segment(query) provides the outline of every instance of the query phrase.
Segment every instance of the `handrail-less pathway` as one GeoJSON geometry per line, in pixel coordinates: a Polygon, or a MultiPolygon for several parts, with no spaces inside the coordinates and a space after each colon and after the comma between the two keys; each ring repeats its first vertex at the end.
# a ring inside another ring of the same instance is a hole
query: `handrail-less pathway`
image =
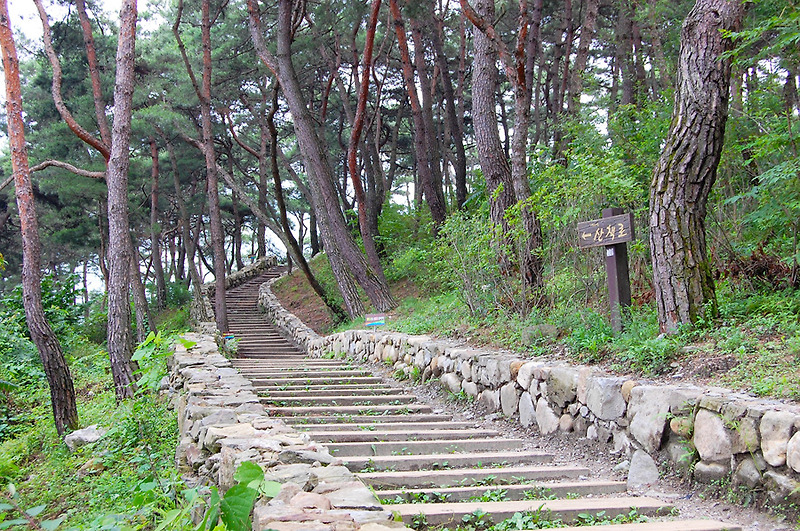
{"type": "MultiPolygon", "coordinates": [[[[236,367],[253,382],[270,414],[309,434],[313,440],[323,444],[365,483],[372,486],[377,496],[408,524],[418,527],[448,526],[452,528],[482,512],[495,523],[527,510],[569,523],[599,515],[606,518],[629,514],[634,509],[643,516],[671,515],[672,507],[657,499],[627,495],[625,483],[592,477],[591,470],[580,466],[554,465],[552,454],[526,450],[526,440],[503,437],[494,430],[477,428],[474,423],[456,421],[370,371],[344,360],[312,359],[284,337],[257,308],[259,285],[281,274],[277,268],[228,291],[227,300],[231,332],[239,339],[236,367]]],[[[608,530],[648,531],[652,530],[689,531],[735,530],[741,528],[714,521],[682,520],[673,516],[667,521],[603,526],[608,530]]]]}

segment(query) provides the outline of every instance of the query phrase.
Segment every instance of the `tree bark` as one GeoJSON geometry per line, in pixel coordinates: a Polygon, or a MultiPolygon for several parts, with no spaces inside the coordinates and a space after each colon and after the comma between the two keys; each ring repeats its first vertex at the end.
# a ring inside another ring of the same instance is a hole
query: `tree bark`
{"type": "Polygon", "coordinates": [[[723,36],[722,30],[737,31],[741,28],[744,8],[739,0],[698,0],[683,23],[673,118],[662,154],[655,168],[650,193],[650,239],[659,322],[662,332],[675,332],[680,325],[694,322],[698,318],[716,316],[717,308],[714,283],[706,248],[705,221],[708,196],[716,178],[716,173],[722,150],[728,104],[731,60],[720,56],[733,47],[731,41],[723,36]]]}
{"type": "Polygon", "coordinates": [[[20,224],[23,252],[22,282],[23,286],[23,302],[28,328],[33,342],[38,350],[49,386],[55,425],[59,435],[78,427],[78,415],[72,378],[61,346],[45,317],[41,296],[40,241],[25,139],[18,57],[9,18],[6,0],[1,0],[0,5],[0,48],[5,78],[9,146],[11,151],[11,159],[20,224]]]}
{"type": "Polygon", "coordinates": [[[166,309],[166,302],[167,292],[162,260],[161,238],[162,236],[159,220],[159,170],[158,149],[154,138],[149,139],[152,163],[151,178],[151,210],[150,214],[151,234],[151,254],[153,258],[153,263],[156,288],[156,303],[159,310],[166,309]]]}
{"type": "Polygon", "coordinates": [[[128,287],[132,262],[128,208],[128,179],[134,70],[137,11],[136,0],[124,0],[120,12],[120,27],[116,61],[117,66],[114,93],[114,118],[112,128],[112,144],[107,169],[109,242],[108,324],[108,347],[117,400],[132,397],[135,389],[135,379],[130,359],[132,349],[128,287]]]}
{"type": "MultiPolygon", "coordinates": [[[[411,62],[408,43],[401,13],[396,0],[390,0],[390,7],[392,14],[403,66],[403,75],[411,106],[415,131],[414,138],[414,144],[417,174],[420,182],[420,187],[427,199],[434,225],[434,230],[445,221],[446,213],[446,208],[438,192],[429,156],[428,141],[430,137],[421,105],[417,93],[417,87],[411,62]]],[[[422,53],[421,49],[415,53],[422,53]]]]}

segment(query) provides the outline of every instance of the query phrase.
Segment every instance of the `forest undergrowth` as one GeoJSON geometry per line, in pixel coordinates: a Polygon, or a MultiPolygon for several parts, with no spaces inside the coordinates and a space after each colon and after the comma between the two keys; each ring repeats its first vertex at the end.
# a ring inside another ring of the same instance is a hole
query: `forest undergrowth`
{"type": "Polygon", "coordinates": [[[43,283],[44,303],[48,317],[64,347],[74,381],[81,427],[97,424],[108,431],[98,442],[78,448],[72,454],[55,431],[47,384],[36,350],[27,337],[19,289],[0,301],[0,510],[0,529],[154,529],[165,521],[173,522],[160,529],[181,529],[188,518],[168,520],[182,511],[185,517],[192,505],[186,499],[192,495],[174,467],[174,454],[178,439],[177,418],[164,396],[158,394],[160,379],[166,375],[166,357],[179,333],[188,330],[187,292],[172,285],[171,307],[156,317],[161,334],[150,334],[134,353],[140,368],[138,375],[139,388],[135,398],[117,403],[104,344],[105,317],[102,299],[93,300],[87,305],[75,303],[81,294],[74,291],[75,278],[47,279],[43,283]]]}

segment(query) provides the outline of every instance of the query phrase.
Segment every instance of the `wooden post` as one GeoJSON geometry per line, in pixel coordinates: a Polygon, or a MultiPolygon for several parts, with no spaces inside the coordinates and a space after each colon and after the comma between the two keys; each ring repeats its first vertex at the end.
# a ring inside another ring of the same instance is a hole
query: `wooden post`
{"type": "MultiPolygon", "coordinates": [[[[608,282],[610,313],[612,329],[617,333],[624,329],[622,320],[624,308],[631,307],[631,292],[629,274],[627,242],[605,246],[606,256],[605,260],[608,282]]],[[[608,208],[603,210],[603,219],[623,214],[623,208],[608,208]]]]}

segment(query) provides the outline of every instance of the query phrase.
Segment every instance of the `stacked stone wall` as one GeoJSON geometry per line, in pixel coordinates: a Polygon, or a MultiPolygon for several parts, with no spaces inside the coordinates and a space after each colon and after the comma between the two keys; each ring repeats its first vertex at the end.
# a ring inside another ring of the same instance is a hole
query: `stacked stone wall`
{"type": "Polygon", "coordinates": [[[263,310],[300,344],[306,347],[311,357],[347,356],[356,360],[386,364],[402,374],[423,381],[437,378],[445,390],[474,399],[489,412],[499,412],[526,427],[536,427],[544,435],[560,432],[604,443],[630,467],[628,483],[632,490],[644,489],[658,481],[659,463],[703,483],[719,482],[766,492],[773,504],[800,503],[800,411],[795,403],[760,399],[721,388],[684,384],[662,385],[642,380],[614,376],[589,367],[532,360],[528,358],[464,346],[423,336],[355,329],[321,338],[280,305],[267,284],[261,286],[260,301],[263,310]]]}

